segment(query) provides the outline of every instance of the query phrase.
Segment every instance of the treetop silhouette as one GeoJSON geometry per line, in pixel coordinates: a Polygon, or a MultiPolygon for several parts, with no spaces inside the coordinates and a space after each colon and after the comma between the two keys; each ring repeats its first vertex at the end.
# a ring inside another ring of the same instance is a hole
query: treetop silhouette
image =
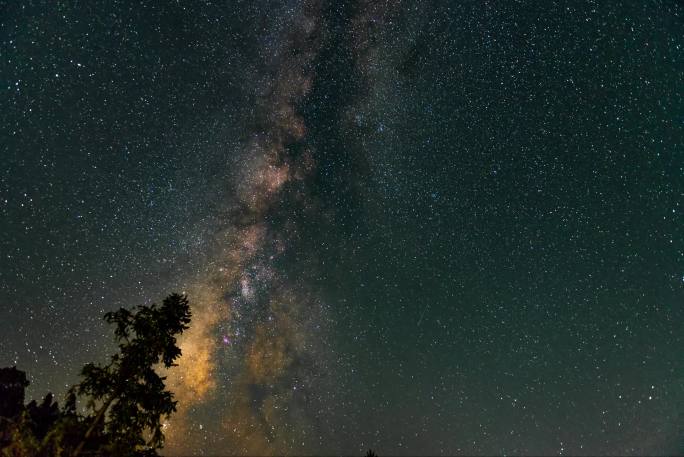
{"type": "Polygon", "coordinates": [[[163,446],[162,418],[176,411],[176,402],[164,383],[165,377],[159,376],[155,370],[157,366],[172,367],[181,353],[176,337],[189,327],[191,315],[188,299],[185,295],[172,294],[164,299],[162,305],[139,306],[132,310],[124,308],[104,314],[105,321],[115,326],[114,332],[118,345],[118,350],[105,365],[87,363],[81,371],[82,381],[68,392],[64,407],[60,410],[49,393],[40,405],[33,401],[24,407],[24,389],[28,385],[25,374],[15,368],[0,369],[0,428],[0,455],[25,456],[67,456],[76,457],[83,454],[105,456],[157,455],[156,451],[163,446]],[[78,414],[76,407],[77,396],[83,399],[91,413],[85,417],[78,414]]]}

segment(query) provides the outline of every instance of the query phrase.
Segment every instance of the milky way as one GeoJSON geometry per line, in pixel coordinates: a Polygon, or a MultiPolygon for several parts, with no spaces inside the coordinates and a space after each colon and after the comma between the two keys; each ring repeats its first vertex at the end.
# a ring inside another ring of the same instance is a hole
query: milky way
{"type": "MultiPolygon", "coordinates": [[[[204,444],[202,439],[208,433],[213,434],[211,447],[251,455],[262,455],[280,452],[310,452],[321,447],[330,436],[316,425],[325,403],[320,397],[322,377],[329,369],[330,354],[326,352],[326,306],[311,295],[300,281],[282,276],[277,267],[279,259],[288,249],[298,229],[286,220],[277,225],[271,222],[273,209],[289,198],[308,206],[313,196],[307,195],[306,182],[316,165],[315,152],[307,143],[307,124],[298,110],[316,78],[314,64],[325,30],[319,2],[314,0],[289,5],[275,35],[269,37],[263,51],[266,76],[257,88],[256,127],[240,147],[237,177],[230,185],[234,190],[233,199],[226,208],[227,227],[216,235],[206,270],[186,292],[193,298],[193,327],[181,341],[183,356],[178,367],[170,373],[170,384],[181,406],[180,416],[167,423],[170,450],[187,452],[204,444]],[[199,426],[192,412],[201,409],[206,402],[220,405],[214,423],[199,426]]],[[[361,28],[370,21],[366,18],[360,18],[361,28]]]]}

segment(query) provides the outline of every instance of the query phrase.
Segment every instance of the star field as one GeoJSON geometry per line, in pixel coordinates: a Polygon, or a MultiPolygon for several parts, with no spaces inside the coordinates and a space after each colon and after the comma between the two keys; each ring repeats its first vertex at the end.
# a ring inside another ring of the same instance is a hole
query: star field
{"type": "Polygon", "coordinates": [[[678,1],[544,3],[292,0],[284,1],[137,3],[124,2],[6,2],[0,22],[1,155],[0,188],[0,366],[16,365],[30,375],[29,397],[65,393],[86,361],[101,361],[115,348],[101,315],[118,307],[154,302],[173,291],[188,293],[193,310],[193,326],[180,342],[184,355],[167,380],[179,401],[179,411],[166,422],[167,455],[361,454],[371,447],[381,455],[531,454],[536,455],[657,455],[683,453],[684,336],[684,10],[678,1]]]}

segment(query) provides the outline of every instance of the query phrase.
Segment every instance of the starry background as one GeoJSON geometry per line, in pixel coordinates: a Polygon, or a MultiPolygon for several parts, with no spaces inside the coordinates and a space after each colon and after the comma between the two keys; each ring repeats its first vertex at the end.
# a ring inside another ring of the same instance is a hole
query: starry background
{"type": "Polygon", "coordinates": [[[684,452],[684,20],[684,6],[677,1],[616,2],[471,2],[365,1],[335,2],[258,0],[229,2],[0,2],[1,149],[0,188],[0,366],[16,365],[30,374],[29,397],[64,393],[86,361],[103,361],[114,346],[101,314],[117,307],[157,301],[170,291],[189,291],[195,318],[179,369],[207,382],[197,386],[181,376],[170,380],[180,394],[179,433],[171,424],[166,454],[357,454],[370,447],[382,454],[671,454],[684,452]],[[197,394],[184,404],[183,390],[197,394]]]}

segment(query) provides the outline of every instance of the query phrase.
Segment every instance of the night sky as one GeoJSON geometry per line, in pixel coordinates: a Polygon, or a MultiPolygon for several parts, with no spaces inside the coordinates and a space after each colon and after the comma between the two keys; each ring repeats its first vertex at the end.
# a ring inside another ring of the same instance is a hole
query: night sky
{"type": "Polygon", "coordinates": [[[0,1],[0,366],[16,365],[30,375],[29,399],[52,391],[61,397],[87,361],[103,362],[116,347],[102,314],[118,307],[152,303],[175,291],[189,294],[194,323],[181,341],[183,357],[167,378],[180,407],[166,424],[166,455],[361,454],[371,447],[381,455],[526,454],[684,454],[684,3],[673,0],[584,2],[255,0],[149,2],[145,1],[0,1]]]}

